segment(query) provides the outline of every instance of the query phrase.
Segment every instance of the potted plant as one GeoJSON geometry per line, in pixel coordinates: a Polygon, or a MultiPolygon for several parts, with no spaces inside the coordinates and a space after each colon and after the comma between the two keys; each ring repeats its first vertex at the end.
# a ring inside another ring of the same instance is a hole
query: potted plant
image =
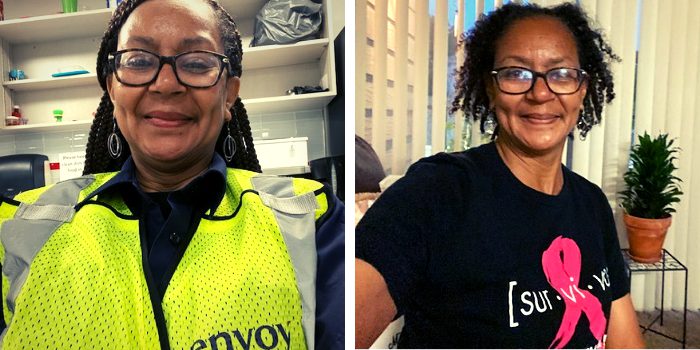
{"type": "Polygon", "coordinates": [[[630,156],[630,166],[624,177],[626,189],[620,193],[624,210],[623,219],[627,228],[628,239],[630,246],[630,256],[637,261],[647,263],[660,261],[663,244],[667,230],[671,223],[671,214],[676,211],[671,205],[680,201],[681,191],[679,185],[681,180],[673,174],[677,168],[673,163],[680,148],[673,146],[674,140],[668,140],[668,134],[662,134],[653,139],[645,131],[644,135],[639,136],[639,141],[632,149],[630,156]]]}

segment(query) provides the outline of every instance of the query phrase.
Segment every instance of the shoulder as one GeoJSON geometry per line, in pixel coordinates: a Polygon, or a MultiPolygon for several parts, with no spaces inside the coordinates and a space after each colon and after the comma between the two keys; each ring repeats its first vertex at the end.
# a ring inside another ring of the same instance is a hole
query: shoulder
{"type": "Polygon", "coordinates": [[[485,145],[462,152],[450,153],[440,153],[420,160],[411,166],[405,175],[389,187],[377,200],[362,218],[367,220],[366,224],[372,221],[384,229],[389,217],[399,221],[403,224],[407,222],[421,222],[430,225],[436,220],[441,220],[446,217],[458,217],[460,212],[466,210],[473,204],[488,196],[494,176],[488,174],[494,171],[493,161],[488,154],[491,146],[485,145]]]}
{"type": "Polygon", "coordinates": [[[427,195],[452,196],[467,190],[472,186],[481,187],[483,182],[492,177],[487,174],[493,171],[494,155],[497,155],[491,144],[487,144],[461,152],[447,153],[441,153],[421,159],[410,167],[403,178],[389,188],[395,187],[395,190],[416,192],[421,197],[427,195]]]}
{"type": "Polygon", "coordinates": [[[316,208],[316,219],[318,219],[328,212],[332,212],[334,204],[332,192],[329,187],[317,181],[301,178],[297,178],[263,174],[241,169],[229,168],[227,171],[227,180],[234,188],[239,186],[243,190],[250,189],[256,191],[263,201],[264,204],[270,207],[277,207],[285,203],[284,206],[288,209],[294,207],[293,211],[298,211],[311,205],[316,208]]]}
{"type": "Polygon", "coordinates": [[[14,197],[14,200],[21,203],[31,203],[35,202],[38,198],[42,194],[48,189],[55,185],[54,184],[22,192],[18,194],[14,197]]]}
{"type": "Polygon", "coordinates": [[[565,177],[570,181],[572,191],[576,197],[575,198],[588,200],[597,205],[602,206],[607,209],[609,206],[607,198],[605,194],[599,186],[580,175],[565,167],[564,168],[565,177]]]}
{"type": "Polygon", "coordinates": [[[71,187],[81,189],[79,190],[88,189],[94,185],[98,185],[97,182],[101,183],[105,181],[116,173],[103,173],[105,174],[87,175],[62,181],[52,184],[26,191],[18,194],[14,198],[17,202],[26,203],[33,203],[43,194],[47,191],[53,189],[64,190],[62,189],[71,187]]]}
{"type": "Polygon", "coordinates": [[[451,173],[456,171],[472,173],[481,169],[486,165],[493,161],[493,157],[496,153],[492,144],[487,144],[460,152],[447,153],[443,152],[429,157],[423,158],[417,162],[412,166],[413,170],[422,169],[427,169],[440,172],[447,172],[451,173]]]}
{"type": "Polygon", "coordinates": [[[325,185],[315,180],[264,174],[242,169],[227,168],[227,178],[229,182],[234,181],[256,188],[263,190],[269,193],[283,191],[291,188],[294,195],[300,195],[309,192],[315,192],[321,190],[325,185]]]}

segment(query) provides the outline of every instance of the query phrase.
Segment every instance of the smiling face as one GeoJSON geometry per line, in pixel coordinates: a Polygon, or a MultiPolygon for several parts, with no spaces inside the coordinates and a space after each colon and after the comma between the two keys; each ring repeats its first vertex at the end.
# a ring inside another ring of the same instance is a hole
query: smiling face
{"type": "MultiPolygon", "coordinates": [[[[208,88],[192,88],[180,84],[171,65],[165,64],[154,81],[147,86],[135,87],[122,84],[112,75],[108,77],[108,91],[114,107],[114,112],[119,128],[129,144],[132,156],[139,168],[175,169],[207,166],[213,156],[216,141],[224,122],[230,120],[229,107],[233,105],[238,93],[239,81],[237,77],[229,77],[225,69],[217,84],[208,88]]],[[[171,56],[194,50],[203,50],[224,53],[223,45],[217,31],[217,23],[212,9],[206,3],[181,0],[146,1],[134,10],[119,32],[117,50],[130,49],[143,49],[160,55],[171,56]]]]}
{"type": "MultiPolygon", "coordinates": [[[[493,79],[489,77],[487,87],[490,103],[495,112],[499,125],[498,137],[501,142],[528,154],[553,154],[562,152],[566,137],[576,125],[586,92],[586,81],[577,92],[567,95],[558,95],[551,92],[542,78],[537,78],[534,87],[526,93],[514,95],[501,92],[493,79]]],[[[558,20],[550,17],[534,17],[516,21],[506,30],[496,44],[493,69],[510,66],[517,66],[540,72],[545,72],[554,68],[580,68],[576,44],[575,40],[566,26],[558,20]]]]}

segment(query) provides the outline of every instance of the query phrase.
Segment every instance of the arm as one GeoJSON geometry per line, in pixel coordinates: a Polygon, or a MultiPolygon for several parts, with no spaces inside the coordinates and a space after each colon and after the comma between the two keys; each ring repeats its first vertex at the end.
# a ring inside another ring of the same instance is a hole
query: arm
{"type": "Polygon", "coordinates": [[[412,315],[410,305],[421,302],[415,299],[421,292],[421,281],[425,281],[428,262],[430,240],[435,236],[440,237],[442,231],[437,226],[440,222],[435,219],[445,212],[433,204],[437,202],[451,203],[453,198],[446,198],[445,192],[454,191],[453,181],[446,181],[442,175],[446,171],[435,171],[435,165],[413,164],[405,176],[389,187],[369,209],[357,225],[355,232],[355,348],[366,348],[371,346],[398,314],[405,315],[412,315]]]}
{"type": "Polygon", "coordinates": [[[631,299],[630,294],[626,295],[612,302],[606,342],[605,348],[644,348],[645,344],[642,337],[631,299]]]}
{"type": "Polygon", "coordinates": [[[372,266],[363,260],[355,259],[355,348],[369,348],[389,324],[397,313],[397,309],[390,295],[385,281],[381,274],[372,266]]]}
{"type": "Polygon", "coordinates": [[[605,344],[606,348],[641,348],[645,347],[630,295],[630,282],[626,264],[621,253],[613,213],[604,194],[599,190],[600,205],[605,209],[605,226],[603,230],[605,235],[606,259],[608,264],[611,283],[611,292],[613,300],[611,307],[605,344]]]}

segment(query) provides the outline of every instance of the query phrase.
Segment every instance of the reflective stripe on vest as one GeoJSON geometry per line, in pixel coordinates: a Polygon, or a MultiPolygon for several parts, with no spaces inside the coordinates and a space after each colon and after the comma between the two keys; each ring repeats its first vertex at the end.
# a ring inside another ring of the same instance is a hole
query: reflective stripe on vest
{"type": "MultiPolygon", "coordinates": [[[[266,176],[252,176],[246,172],[229,172],[229,187],[236,181],[246,187],[248,180],[258,193],[259,203],[256,198],[254,208],[264,208],[270,218],[275,217],[276,223],[268,221],[283,241],[282,252],[286,248],[291,267],[287,261],[299,294],[296,299],[297,323],[301,317],[301,327],[295,334],[303,336],[309,349],[314,349],[316,257],[314,212],[319,206],[313,191],[295,197],[293,180],[266,176]]],[[[99,183],[94,183],[95,177],[90,176],[56,184],[41,194],[33,204],[24,204],[16,211],[14,219],[5,221],[0,234],[6,253],[3,269],[10,282],[10,292],[7,297],[8,305],[12,305],[13,313],[18,295],[22,295],[20,306],[33,309],[36,305],[30,304],[26,293],[21,293],[33,262],[41,260],[37,256],[57,230],[62,233],[52,240],[54,250],[60,237],[66,237],[67,230],[79,222],[84,223],[80,214],[73,220],[73,208],[81,194],[89,187],[96,188],[111,176],[97,177],[99,183]],[[60,228],[67,221],[67,226],[60,228]],[[28,228],[29,221],[32,226],[28,228]]],[[[263,325],[258,330],[229,330],[231,339],[250,341],[252,335],[254,340],[269,333],[274,338],[265,338],[270,345],[277,335],[272,334],[277,324],[263,325]]],[[[222,333],[212,335],[203,341],[226,340],[225,329],[221,329],[222,333]]],[[[25,327],[30,317],[41,317],[41,313],[23,312],[19,313],[25,316],[25,327]]],[[[41,268],[34,266],[30,281],[40,275],[41,268]]],[[[0,347],[2,347],[6,332],[11,328],[9,323],[0,338],[0,347]]],[[[105,208],[88,206],[81,209],[91,211],[105,208]]],[[[32,282],[35,292],[43,285],[32,282]]],[[[216,221],[205,220],[207,225],[218,225],[216,221]]],[[[150,311],[149,305],[144,305],[141,311],[150,311]]],[[[172,313],[180,309],[173,304],[172,313]]],[[[20,323],[17,317],[15,325],[19,327],[20,323]]],[[[48,255],[41,253],[44,261],[48,255]]],[[[152,327],[151,322],[146,322],[146,326],[152,327]]],[[[92,227],[88,227],[86,232],[91,232],[92,227]]],[[[279,332],[279,337],[288,335],[279,332]]],[[[301,187],[310,185],[303,182],[301,187]]],[[[217,229],[210,232],[223,232],[217,229]]]]}
{"type": "MultiPolygon", "coordinates": [[[[6,253],[2,268],[3,272],[10,282],[10,287],[6,302],[10,311],[14,312],[15,301],[28,275],[30,266],[36,255],[60,225],[71,220],[75,211],[73,207],[77,203],[80,192],[94,181],[94,176],[85,176],[70,181],[60,182],[48,189],[32,204],[21,204],[15,214],[14,218],[3,223],[0,238],[6,253]]],[[[0,345],[9,326],[0,334],[0,345]]]]}
{"type": "Polygon", "coordinates": [[[315,329],[316,290],[315,290],[317,267],[317,261],[315,237],[315,221],[314,212],[318,207],[315,195],[311,192],[298,196],[294,196],[293,178],[287,178],[261,175],[251,178],[252,187],[258,191],[261,201],[273,210],[278,223],[294,267],[297,280],[297,286],[302,298],[302,322],[308,349],[314,349],[315,329]]]}

